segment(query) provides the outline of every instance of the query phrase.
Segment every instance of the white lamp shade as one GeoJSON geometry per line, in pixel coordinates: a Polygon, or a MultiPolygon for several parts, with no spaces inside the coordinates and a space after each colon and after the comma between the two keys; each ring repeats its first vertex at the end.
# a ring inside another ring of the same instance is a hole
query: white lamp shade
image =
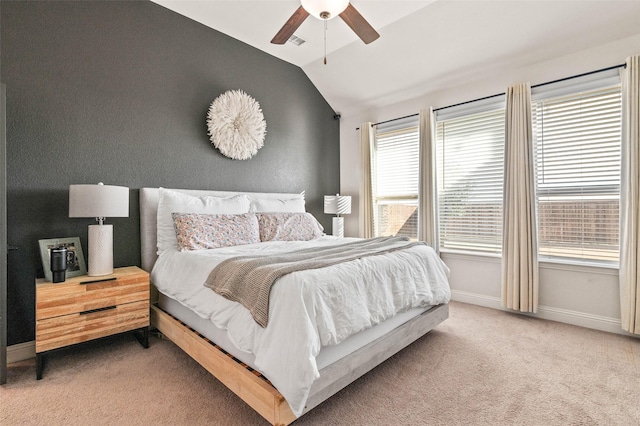
{"type": "Polygon", "coordinates": [[[305,10],[315,17],[322,20],[335,18],[346,9],[349,4],[349,0],[301,0],[301,4],[305,10]],[[324,12],[330,13],[329,14],[328,18],[321,16],[324,12]]]}
{"type": "Polygon", "coordinates": [[[351,214],[351,196],[341,196],[338,194],[334,196],[324,196],[324,214],[351,214]]]}
{"type": "Polygon", "coordinates": [[[95,218],[116,217],[129,217],[129,187],[106,185],[101,183],[96,185],[90,184],[69,185],[69,217],[74,218],[80,218],[91,217],[95,218]]]}

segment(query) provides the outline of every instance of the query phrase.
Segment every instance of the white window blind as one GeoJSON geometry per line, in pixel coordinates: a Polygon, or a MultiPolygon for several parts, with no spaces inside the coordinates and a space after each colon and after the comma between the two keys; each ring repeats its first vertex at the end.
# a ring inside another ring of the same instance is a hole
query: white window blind
{"type": "Polygon", "coordinates": [[[417,239],[418,213],[417,209],[419,169],[419,148],[418,117],[412,117],[405,119],[376,126],[376,133],[373,162],[374,230],[376,236],[401,235],[408,236],[413,239],[417,239]]]}
{"type": "Polygon", "coordinates": [[[503,100],[499,105],[491,104],[487,110],[450,118],[441,119],[441,114],[437,116],[436,130],[440,244],[441,249],[451,249],[478,252],[497,253],[501,251],[503,189],[504,129],[505,117],[503,100]]]}
{"type": "Polygon", "coordinates": [[[621,138],[621,93],[619,83],[612,86],[608,80],[608,86],[563,95],[544,98],[544,94],[538,95],[532,105],[537,181],[538,225],[539,258],[574,260],[594,262],[617,262],[619,257],[620,142],[621,138]]]}

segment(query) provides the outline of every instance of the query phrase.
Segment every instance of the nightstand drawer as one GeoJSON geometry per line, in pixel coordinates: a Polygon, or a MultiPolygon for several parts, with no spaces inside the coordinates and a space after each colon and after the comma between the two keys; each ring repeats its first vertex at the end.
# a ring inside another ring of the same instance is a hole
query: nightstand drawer
{"type": "Polygon", "coordinates": [[[36,288],[36,321],[45,319],[139,301],[149,300],[149,279],[147,273],[137,273],[116,273],[112,276],[106,277],[91,277],[85,276],[71,278],[62,283],[40,283],[36,288]]]}
{"type": "Polygon", "coordinates": [[[41,380],[45,355],[48,351],[120,333],[132,331],[145,349],[149,347],[150,297],[149,273],[135,266],[115,268],[112,275],[95,277],[86,275],[69,278],[61,283],[51,283],[39,278],[36,282],[36,378],[41,380]]]}
{"type": "Polygon", "coordinates": [[[147,300],[113,306],[55,317],[37,321],[36,326],[36,352],[42,352],[110,335],[149,326],[149,304],[147,300]]]}

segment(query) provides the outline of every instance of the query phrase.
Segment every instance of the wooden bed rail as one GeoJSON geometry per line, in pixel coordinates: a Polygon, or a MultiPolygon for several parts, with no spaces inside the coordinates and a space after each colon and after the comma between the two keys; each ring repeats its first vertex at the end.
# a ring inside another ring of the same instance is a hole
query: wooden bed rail
{"type": "MultiPolygon", "coordinates": [[[[287,425],[297,419],[286,400],[265,377],[229,354],[199,333],[161,309],[156,305],[152,305],[150,321],[152,325],[189,355],[269,422],[273,425],[287,425]]],[[[320,371],[320,377],[312,386],[303,414],[312,409],[387,359],[427,333],[449,317],[449,304],[442,304],[434,307],[339,360],[320,371]]]]}
{"type": "Polygon", "coordinates": [[[278,392],[264,376],[231,356],[209,340],[153,304],[151,310],[151,325],[155,327],[163,334],[188,354],[222,383],[273,425],[283,426],[291,423],[296,419],[284,397],[278,392]]]}

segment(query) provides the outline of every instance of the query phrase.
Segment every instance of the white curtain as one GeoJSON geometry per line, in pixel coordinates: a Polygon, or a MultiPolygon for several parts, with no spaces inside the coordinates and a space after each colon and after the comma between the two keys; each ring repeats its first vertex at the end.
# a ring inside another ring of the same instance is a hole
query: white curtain
{"type": "Polygon", "coordinates": [[[360,195],[359,199],[360,221],[360,237],[365,238],[373,238],[374,234],[374,228],[373,223],[374,219],[373,210],[372,167],[371,168],[374,139],[373,123],[369,122],[363,122],[360,127],[361,166],[362,167],[360,195]]]}
{"type": "Polygon", "coordinates": [[[435,144],[434,116],[432,108],[420,110],[419,139],[420,137],[419,160],[418,216],[419,218],[418,227],[418,239],[427,243],[437,251],[439,251],[437,211],[437,192],[435,144]]]}
{"type": "Polygon", "coordinates": [[[537,312],[538,302],[538,276],[537,237],[535,209],[535,184],[531,111],[531,91],[529,83],[522,83],[508,88],[506,94],[506,115],[504,173],[504,207],[502,261],[502,303],[504,307],[523,312],[537,312]]]}
{"type": "Polygon", "coordinates": [[[621,325],[623,330],[640,335],[640,291],[639,284],[640,272],[639,268],[640,260],[639,240],[640,236],[640,123],[640,55],[627,58],[626,69],[622,74],[622,129],[621,172],[620,219],[620,268],[619,272],[621,307],[621,325]]]}

